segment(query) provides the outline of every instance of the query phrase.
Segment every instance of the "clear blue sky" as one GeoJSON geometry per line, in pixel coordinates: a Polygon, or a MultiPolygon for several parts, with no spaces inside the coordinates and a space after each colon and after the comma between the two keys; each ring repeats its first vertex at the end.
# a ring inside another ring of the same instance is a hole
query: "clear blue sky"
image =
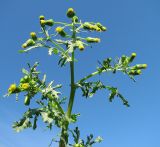
{"type": "MultiPolygon", "coordinates": [[[[95,70],[97,63],[97,59],[101,60],[107,57],[115,57],[124,54],[130,55],[133,51],[137,53],[137,58],[135,63],[148,63],[148,68],[141,76],[137,78],[137,82],[133,83],[128,77],[122,74],[118,74],[113,76],[110,74],[106,74],[99,78],[107,84],[119,87],[120,91],[129,101],[131,107],[127,108],[120,103],[119,99],[115,99],[113,103],[109,103],[107,97],[108,93],[104,91],[100,91],[91,99],[87,100],[81,97],[81,93],[77,91],[75,103],[74,112],[81,113],[78,124],[82,131],[82,136],[92,133],[96,136],[101,135],[105,140],[100,144],[94,146],[97,147],[160,147],[160,142],[159,138],[160,134],[160,101],[159,97],[160,83],[160,0],[115,0],[64,0],[26,0],[28,1],[16,0],[12,1],[6,0],[1,0],[0,9],[0,43],[1,47],[0,62],[1,71],[0,74],[0,93],[1,97],[5,94],[10,83],[17,82],[22,75],[21,68],[26,66],[26,62],[34,63],[36,60],[40,62],[40,70],[48,75],[48,80],[54,79],[58,83],[64,83],[63,94],[68,96],[70,91],[66,88],[69,84],[69,78],[66,77],[70,74],[67,67],[60,69],[57,65],[57,57],[47,55],[47,51],[43,49],[39,49],[34,51],[29,54],[19,54],[18,51],[21,47],[21,45],[28,37],[31,31],[37,32],[40,30],[38,17],[42,14],[48,18],[52,18],[57,21],[68,21],[65,15],[66,11],[69,7],[73,7],[76,11],[79,17],[83,20],[101,22],[108,27],[108,31],[100,35],[102,42],[98,45],[96,45],[92,48],[88,48],[83,52],[77,52],[77,58],[79,61],[76,65],[76,80],[95,70]]],[[[57,131],[55,128],[52,132],[46,131],[40,120],[39,127],[35,132],[29,129],[17,134],[11,128],[12,122],[18,120],[27,109],[23,104],[23,96],[21,95],[19,103],[17,103],[14,96],[0,100],[0,147],[46,147],[54,134],[55,136],[57,131]]]]}

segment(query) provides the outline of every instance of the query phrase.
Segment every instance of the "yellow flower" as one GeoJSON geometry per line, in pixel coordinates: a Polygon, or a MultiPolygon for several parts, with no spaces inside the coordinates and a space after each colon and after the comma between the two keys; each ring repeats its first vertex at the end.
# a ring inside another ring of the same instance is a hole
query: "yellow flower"
{"type": "Polygon", "coordinates": [[[22,89],[27,90],[29,87],[29,83],[23,83],[21,86],[22,89]]]}
{"type": "Polygon", "coordinates": [[[16,88],[17,88],[16,85],[17,84],[11,84],[8,90],[9,93],[11,93],[15,92],[16,88]]]}
{"type": "Polygon", "coordinates": [[[22,48],[26,48],[27,46],[27,44],[25,42],[23,45],[22,43],[22,48]]]}
{"type": "Polygon", "coordinates": [[[45,20],[41,19],[40,22],[41,26],[44,27],[46,22],[45,20]]]}
{"type": "Polygon", "coordinates": [[[60,35],[62,36],[60,37],[65,37],[66,35],[66,34],[62,27],[57,27],[55,31],[60,35]]]}
{"type": "Polygon", "coordinates": [[[40,16],[39,17],[40,20],[44,20],[46,18],[42,15],[40,16]]]}
{"type": "Polygon", "coordinates": [[[30,35],[33,40],[37,40],[37,37],[35,32],[31,32],[30,35]]]}
{"type": "Polygon", "coordinates": [[[85,49],[84,48],[83,44],[78,46],[81,51],[85,49]]]}
{"type": "Polygon", "coordinates": [[[61,33],[63,30],[63,28],[61,27],[57,27],[56,30],[57,33],[61,33]]]}

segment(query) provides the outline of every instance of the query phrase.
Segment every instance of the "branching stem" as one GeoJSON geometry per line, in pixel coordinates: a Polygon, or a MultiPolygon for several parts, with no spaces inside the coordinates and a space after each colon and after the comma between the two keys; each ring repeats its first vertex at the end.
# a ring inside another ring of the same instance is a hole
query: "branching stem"
{"type": "MultiPolygon", "coordinates": [[[[68,105],[66,117],[69,119],[70,119],[71,115],[74,102],[75,95],[76,89],[74,75],[74,59],[75,59],[74,55],[74,51],[73,49],[72,55],[72,59],[70,63],[70,77],[71,81],[70,88],[70,96],[68,105]]],[[[62,128],[61,135],[60,144],[59,142],[59,147],[66,147],[66,146],[68,142],[68,130],[69,122],[66,122],[65,126],[62,128]]],[[[76,42],[76,36],[75,25],[76,24],[72,23],[73,34],[72,35],[73,43],[76,42]]]]}

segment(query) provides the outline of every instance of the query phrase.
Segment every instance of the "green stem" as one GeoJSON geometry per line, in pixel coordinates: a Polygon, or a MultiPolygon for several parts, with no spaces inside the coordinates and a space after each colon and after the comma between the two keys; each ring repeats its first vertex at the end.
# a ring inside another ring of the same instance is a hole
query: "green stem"
{"type": "MultiPolygon", "coordinates": [[[[86,76],[77,82],[77,84],[83,82],[88,79],[94,76],[105,72],[114,71],[114,69],[110,69],[112,68],[108,69],[105,69],[101,71],[96,71],[86,76]]],[[[122,71],[124,69],[120,68],[115,70],[119,71],[122,71]]]]}
{"type": "Polygon", "coordinates": [[[67,116],[69,119],[71,116],[71,114],[73,106],[75,93],[76,87],[75,89],[74,76],[74,51],[72,54],[72,62],[70,62],[70,66],[71,78],[71,84],[70,97],[68,105],[67,116]]]}
{"type": "MultiPolygon", "coordinates": [[[[86,76],[76,83],[79,83],[83,82],[88,79],[96,75],[101,73],[106,72],[106,70],[102,70],[101,72],[99,71],[94,72],[86,76]]],[[[112,71],[110,70],[112,69],[108,70],[107,71],[112,71]]]]}
{"type": "MultiPolygon", "coordinates": [[[[71,116],[71,115],[74,102],[75,95],[76,89],[74,78],[74,51],[73,49],[72,56],[72,61],[70,63],[70,77],[71,81],[70,88],[70,95],[67,111],[66,116],[69,120],[71,116]]],[[[60,144],[59,142],[59,147],[66,147],[66,146],[68,143],[68,130],[69,122],[66,122],[66,123],[62,129],[61,133],[60,144]]],[[[73,22],[73,32],[72,36],[73,40],[73,44],[76,40],[76,37],[75,26],[73,22]]]]}

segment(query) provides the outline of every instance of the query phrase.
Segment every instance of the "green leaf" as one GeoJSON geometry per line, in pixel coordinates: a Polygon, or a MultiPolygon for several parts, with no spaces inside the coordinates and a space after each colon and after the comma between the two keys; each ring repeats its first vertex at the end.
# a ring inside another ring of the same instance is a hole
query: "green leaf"
{"type": "Polygon", "coordinates": [[[59,52],[60,51],[56,48],[53,48],[53,52],[56,56],[59,52]]]}
{"type": "Polygon", "coordinates": [[[60,52],[59,51],[57,48],[49,48],[48,53],[50,55],[52,55],[52,53],[56,55],[60,52]]]}
{"type": "Polygon", "coordinates": [[[79,115],[81,114],[72,114],[70,119],[68,120],[72,123],[78,122],[77,121],[77,117],[81,116],[79,115]]]}
{"type": "Polygon", "coordinates": [[[14,125],[12,126],[16,132],[19,132],[27,128],[33,127],[32,126],[32,125],[29,118],[23,118],[19,121],[12,124],[14,125]]]}
{"type": "Polygon", "coordinates": [[[35,45],[37,46],[32,46],[28,48],[23,50],[19,50],[19,53],[25,53],[31,50],[36,48],[43,47],[43,45],[39,44],[35,45]]]}
{"type": "Polygon", "coordinates": [[[22,53],[27,52],[24,50],[20,50],[17,52],[22,53]]]}
{"type": "Polygon", "coordinates": [[[49,114],[45,112],[41,112],[41,115],[44,122],[47,123],[51,124],[53,121],[54,120],[47,115],[49,114]]]}
{"type": "Polygon", "coordinates": [[[25,69],[23,67],[22,72],[23,73],[27,75],[30,73],[25,69]]]}

